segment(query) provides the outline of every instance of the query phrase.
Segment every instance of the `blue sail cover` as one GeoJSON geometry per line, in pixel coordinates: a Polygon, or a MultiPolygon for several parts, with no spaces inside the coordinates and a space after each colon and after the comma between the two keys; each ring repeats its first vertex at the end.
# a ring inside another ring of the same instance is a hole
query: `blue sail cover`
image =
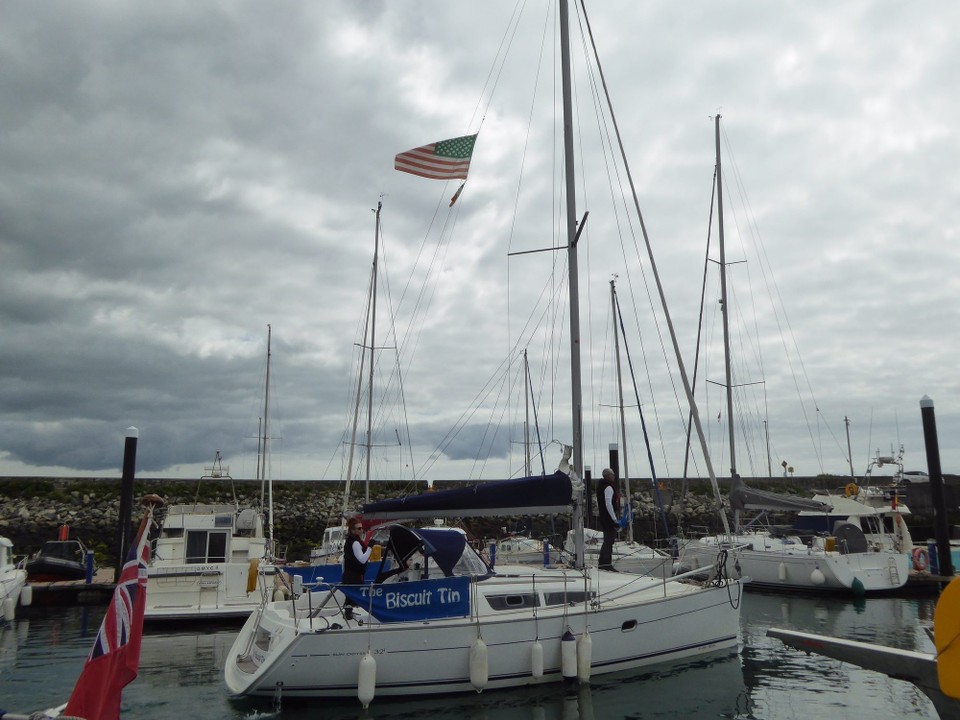
{"type": "Polygon", "coordinates": [[[363,508],[363,519],[408,519],[521,515],[534,514],[557,514],[569,512],[572,501],[572,485],[570,477],[562,472],[558,471],[550,476],[534,476],[515,479],[479,483],[469,486],[368,503],[363,508]]]}

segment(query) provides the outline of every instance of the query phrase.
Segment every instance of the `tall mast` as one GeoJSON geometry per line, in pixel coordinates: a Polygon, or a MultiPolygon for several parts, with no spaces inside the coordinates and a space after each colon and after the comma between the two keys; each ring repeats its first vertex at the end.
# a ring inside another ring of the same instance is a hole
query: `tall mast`
{"type": "Polygon", "coordinates": [[[852,453],[850,441],[850,435],[849,431],[850,423],[849,418],[845,415],[844,421],[846,430],[846,434],[848,453],[848,461],[850,469],[850,474],[853,481],[856,482],[856,474],[855,474],[852,462],[852,453]]]}
{"type": "Polygon", "coordinates": [[[375,241],[375,246],[368,297],[368,320],[365,324],[364,337],[361,346],[361,360],[359,373],[347,467],[341,518],[341,524],[345,523],[345,519],[349,508],[349,500],[352,481],[353,461],[355,451],[357,427],[359,419],[359,408],[362,391],[364,369],[368,348],[371,356],[371,367],[369,375],[369,393],[371,400],[368,406],[367,452],[366,497],[366,501],[369,502],[369,461],[370,449],[373,371],[373,340],[371,336],[375,325],[369,318],[375,318],[377,280],[377,263],[379,240],[379,224],[382,201],[380,201],[376,210],[375,241]]]}
{"type": "MultiPolygon", "coordinates": [[[[619,346],[619,334],[618,313],[616,295],[615,282],[612,278],[610,282],[611,292],[612,314],[613,321],[617,379],[621,435],[623,454],[622,462],[623,468],[624,495],[625,507],[632,508],[630,490],[630,477],[628,467],[628,459],[624,404],[622,383],[621,362],[619,346]]],[[[632,512],[628,514],[629,530],[628,536],[631,542],[634,538],[633,531],[633,519],[632,512]]]]}
{"type": "Polygon", "coordinates": [[[375,351],[376,308],[378,269],[377,271],[379,244],[380,213],[383,201],[378,201],[375,223],[375,246],[372,271],[370,313],[371,318],[370,327],[370,355],[368,389],[367,442],[365,489],[365,502],[370,503],[370,493],[369,489],[372,442],[373,383],[374,379],[375,351]]]}
{"type": "Polygon", "coordinates": [[[718,113],[715,118],[716,158],[716,173],[720,267],[721,291],[721,305],[724,345],[725,379],[728,431],[728,437],[730,457],[730,470],[731,478],[736,476],[735,434],[733,408],[732,389],[732,374],[730,354],[729,321],[724,235],[720,139],[720,117],[718,113]]]}
{"type": "Polygon", "coordinates": [[[768,477],[772,478],[772,465],[770,452],[769,425],[768,420],[764,420],[763,422],[765,434],[766,451],[768,470],[768,477]]]}
{"type": "Polygon", "coordinates": [[[269,476],[268,466],[269,460],[268,446],[269,442],[269,409],[272,326],[268,324],[268,333],[265,390],[263,419],[262,426],[262,442],[263,460],[260,467],[261,496],[266,485],[268,496],[268,536],[272,553],[273,552],[274,528],[272,480],[269,476]]]}
{"type": "Polygon", "coordinates": [[[530,420],[529,416],[530,392],[530,388],[528,380],[529,374],[529,369],[527,351],[525,348],[523,355],[524,361],[525,412],[524,441],[525,475],[529,477],[532,473],[530,451],[530,420]]]}
{"type": "MultiPolygon", "coordinates": [[[[560,18],[561,62],[566,203],[566,215],[570,317],[571,372],[573,466],[578,483],[583,476],[582,403],[580,341],[580,320],[578,290],[577,231],[572,118],[572,98],[570,68],[570,49],[568,15],[568,0],[559,0],[560,18]]],[[[575,551],[575,567],[584,567],[583,536],[583,508],[581,491],[575,491],[574,504],[575,551]]]]}

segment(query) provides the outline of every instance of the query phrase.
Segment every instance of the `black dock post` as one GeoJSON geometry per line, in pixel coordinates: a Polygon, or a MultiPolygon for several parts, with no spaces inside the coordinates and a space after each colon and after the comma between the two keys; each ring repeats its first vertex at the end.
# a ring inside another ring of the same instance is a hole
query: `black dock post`
{"type": "Polygon", "coordinates": [[[611,443],[608,445],[609,461],[609,467],[614,473],[617,478],[620,479],[619,466],[619,448],[617,443],[611,443]]]}
{"type": "Polygon", "coordinates": [[[116,561],[114,571],[114,583],[119,582],[120,574],[125,563],[133,535],[131,524],[138,431],[137,427],[129,427],[126,432],[122,473],[118,524],[116,538],[116,561]]]}
{"type": "Polygon", "coordinates": [[[925,395],[920,402],[924,437],[932,502],[934,509],[934,528],[937,548],[939,575],[952,578],[954,572],[950,551],[949,534],[943,479],[940,458],[933,399],[925,395]]]}

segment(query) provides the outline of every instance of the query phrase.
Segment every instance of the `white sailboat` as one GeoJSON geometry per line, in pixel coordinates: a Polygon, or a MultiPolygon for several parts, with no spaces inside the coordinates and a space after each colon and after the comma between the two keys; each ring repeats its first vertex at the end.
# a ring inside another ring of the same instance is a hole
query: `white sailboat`
{"type": "MultiPolygon", "coordinates": [[[[462,532],[452,528],[413,529],[394,525],[385,552],[401,572],[383,573],[372,586],[324,586],[285,602],[270,602],[250,617],[233,646],[224,670],[227,686],[233,694],[293,697],[359,697],[366,705],[376,695],[418,695],[513,687],[589,676],[708,653],[737,645],[739,583],[691,584],[680,577],[661,579],[581,568],[539,568],[517,565],[491,570],[467,542],[462,532]],[[348,597],[356,606],[344,605],[348,597]]],[[[531,512],[568,512],[570,502],[578,503],[582,485],[560,471],[554,475],[499,482],[367,505],[364,516],[430,518],[485,513],[500,515],[533,499],[554,504],[525,507],[531,512]]]]}
{"type": "MultiPolygon", "coordinates": [[[[675,571],[673,555],[638,542],[634,538],[633,513],[630,486],[629,458],[623,390],[620,345],[620,319],[615,280],[611,280],[610,285],[617,387],[619,424],[624,451],[622,457],[624,481],[623,486],[623,497],[627,513],[627,539],[615,541],[612,550],[612,567],[619,572],[654,574],[666,577],[675,571]]],[[[587,565],[597,565],[603,541],[603,531],[584,528],[583,532],[584,538],[584,560],[587,565]]],[[[569,553],[575,552],[575,531],[569,531],[564,546],[569,553]]]]}
{"type": "MultiPolygon", "coordinates": [[[[336,523],[326,527],[320,545],[311,549],[308,563],[296,562],[285,567],[285,571],[292,576],[298,576],[305,582],[316,582],[321,580],[330,583],[339,582],[342,577],[343,550],[347,534],[346,521],[351,511],[350,501],[353,478],[357,432],[361,414],[360,407],[364,381],[367,385],[367,408],[365,472],[365,500],[369,502],[370,467],[372,450],[373,420],[373,398],[375,366],[378,272],[382,202],[378,202],[375,214],[375,241],[367,304],[367,314],[361,346],[361,358],[355,400],[341,511],[336,523]]],[[[373,560],[367,566],[367,579],[372,580],[378,568],[378,560],[373,560]]]]}
{"type": "Polygon", "coordinates": [[[829,506],[819,500],[807,500],[758,491],[745,486],[737,473],[732,391],[733,387],[727,305],[720,144],[720,115],[715,117],[716,137],[716,183],[725,366],[726,407],[728,422],[731,477],[730,503],[734,510],[735,531],[689,540],[682,551],[682,565],[687,568],[702,568],[731,577],[748,576],[751,580],[750,587],[761,589],[797,589],[811,591],[849,592],[857,595],[895,590],[907,582],[909,567],[908,556],[891,548],[869,547],[859,526],[849,521],[829,529],[830,535],[815,536],[809,543],[803,541],[798,533],[767,527],[757,522],[745,527],[741,522],[742,510],[807,512],[813,514],[829,513],[829,506]]]}
{"type": "Polygon", "coordinates": [[[838,491],[823,490],[814,492],[812,499],[824,505],[824,511],[820,512],[806,510],[799,512],[793,527],[798,531],[806,533],[817,532],[828,534],[834,531],[838,523],[850,523],[860,529],[869,547],[875,550],[889,550],[905,554],[912,559],[917,548],[914,544],[905,519],[912,514],[908,506],[896,492],[887,492],[876,486],[855,485],[851,488],[849,484],[838,491]]]}
{"type": "MultiPolygon", "coordinates": [[[[452,528],[413,529],[393,525],[385,551],[397,570],[381,573],[371,586],[319,586],[297,593],[287,602],[267,602],[248,619],[232,647],[224,669],[226,685],[232,695],[270,697],[357,697],[365,707],[378,695],[414,695],[465,692],[540,684],[605,674],[737,647],[741,585],[736,579],[696,584],[681,576],[666,579],[597,570],[584,567],[579,307],[577,294],[576,219],[567,0],[559,0],[563,87],[568,271],[570,311],[573,440],[555,474],[488,483],[367,504],[363,514],[368,519],[430,520],[441,517],[500,516],[572,512],[577,533],[574,567],[500,566],[493,571],[471,547],[462,532],[452,528]]],[[[690,389],[677,354],[688,398],[690,389]]]]}

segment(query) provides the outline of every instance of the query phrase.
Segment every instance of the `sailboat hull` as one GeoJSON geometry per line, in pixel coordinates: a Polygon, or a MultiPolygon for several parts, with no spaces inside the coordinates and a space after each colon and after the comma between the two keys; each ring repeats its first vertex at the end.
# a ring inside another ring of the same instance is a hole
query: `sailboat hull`
{"type": "Polygon", "coordinates": [[[909,573],[908,556],[890,551],[859,552],[846,554],[804,546],[799,540],[770,538],[766,536],[737,535],[732,537],[730,543],[722,542],[715,537],[692,541],[682,549],[682,566],[689,569],[701,568],[711,574],[715,574],[719,555],[723,550],[723,570],[727,577],[749,577],[751,589],[781,590],[791,589],[815,592],[849,593],[853,594],[874,593],[896,590],[905,584],[909,573]]]}
{"type": "Polygon", "coordinates": [[[472,582],[470,616],[418,622],[380,623],[359,609],[349,621],[340,612],[308,618],[307,606],[316,607],[323,598],[302,596],[294,603],[270,603],[249,619],[234,644],[225,673],[226,684],[233,695],[276,696],[278,689],[286,697],[357,697],[360,661],[369,651],[376,662],[376,696],[386,696],[473,692],[478,689],[471,681],[471,650],[480,636],[485,644],[489,666],[484,688],[506,688],[561,681],[563,635],[569,630],[579,638],[586,629],[591,640],[591,674],[602,674],[700,655],[737,646],[740,584],[718,587],[703,587],[676,582],[664,583],[639,576],[591,571],[585,579],[580,573],[515,567],[516,573],[472,582]],[[578,586],[581,599],[586,585],[600,602],[563,603],[562,596],[578,586]],[[535,676],[532,659],[537,642],[542,648],[543,673],[535,676]]]}

